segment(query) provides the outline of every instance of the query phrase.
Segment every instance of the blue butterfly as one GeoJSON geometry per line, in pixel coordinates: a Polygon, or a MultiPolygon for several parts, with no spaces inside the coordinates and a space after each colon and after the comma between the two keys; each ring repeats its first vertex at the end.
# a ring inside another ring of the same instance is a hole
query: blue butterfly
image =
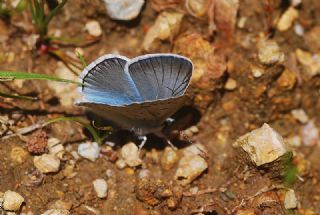
{"type": "Polygon", "coordinates": [[[95,113],[125,129],[134,131],[135,134],[143,140],[139,147],[141,148],[146,141],[146,134],[153,133],[159,134],[164,124],[177,110],[183,106],[186,100],[185,92],[189,84],[192,75],[193,65],[191,61],[185,57],[173,54],[149,54],[130,59],[123,56],[108,54],[99,58],[86,67],[80,75],[83,84],[80,90],[82,95],[82,100],[75,103],[78,105],[88,107],[95,113]]]}

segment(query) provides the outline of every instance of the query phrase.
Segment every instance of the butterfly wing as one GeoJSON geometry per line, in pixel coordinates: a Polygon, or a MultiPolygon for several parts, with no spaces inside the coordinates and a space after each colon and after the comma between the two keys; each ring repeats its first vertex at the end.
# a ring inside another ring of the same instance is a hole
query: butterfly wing
{"type": "Polygon", "coordinates": [[[122,56],[110,55],[104,55],[93,62],[88,66],[84,70],[80,76],[82,80],[83,85],[81,89],[85,101],[108,104],[109,105],[121,105],[142,101],[139,93],[135,85],[128,72],[124,70],[126,63],[130,60],[122,56]]]}
{"type": "Polygon", "coordinates": [[[144,101],[149,101],[179,96],[183,95],[189,83],[192,74],[193,66],[190,60],[184,57],[178,55],[170,54],[149,54],[132,59],[131,61],[127,63],[126,68],[135,84],[135,85],[141,96],[144,101]]]}
{"type": "Polygon", "coordinates": [[[122,128],[129,129],[139,130],[140,134],[146,134],[153,130],[157,129],[162,127],[163,123],[166,119],[172,115],[184,104],[187,97],[185,96],[181,96],[167,99],[149,102],[139,103],[134,103],[129,105],[123,106],[113,106],[102,104],[87,102],[82,102],[78,104],[90,108],[94,112],[103,117],[111,121],[122,128]]]}

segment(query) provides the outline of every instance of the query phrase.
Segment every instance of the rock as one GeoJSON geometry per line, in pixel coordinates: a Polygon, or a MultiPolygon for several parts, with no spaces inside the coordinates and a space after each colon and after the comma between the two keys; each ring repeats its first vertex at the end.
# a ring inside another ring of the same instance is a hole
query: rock
{"type": "Polygon", "coordinates": [[[100,25],[98,21],[94,20],[92,20],[90,21],[85,24],[85,28],[91,36],[98,37],[102,35],[102,30],[100,25]]]}
{"type": "Polygon", "coordinates": [[[55,209],[52,209],[48,210],[41,214],[42,215],[70,215],[70,212],[67,210],[55,209]]]}
{"type": "Polygon", "coordinates": [[[139,179],[143,179],[150,178],[151,174],[151,171],[147,169],[143,169],[139,171],[138,176],[139,179]]]}
{"type": "Polygon", "coordinates": [[[295,23],[294,27],[294,31],[296,34],[297,35],[301,37],[304,36],[304,31],[305,31],[302,25],[298,23],[295,23]]]}
{"type": "Polygon", "coordinates": [[[191,156],[184,156],[179,162],[177,170],[174,177],[177,182],[182,185],[186,185],[191,183],[194,179],[201,175],[208,167],[208,165],[204,158],[198,155],[193,155],[191,156]]]}
{"type": "Polygon", "coordinates": [[[58,200],[50,204],[49,205],[49,209],[53,209],[66,210],[68,211],[71,210],[72,206],[72,202],[65,201],[59,200],[58,200]]]}
{"type": "Polygon", "coordinates": [[[308,116],[303,109],[293,109],[295,110],[291,110],[291,113],[294,118],[300,122],[300,123],[305,124],[309,121],[309,117],[308,116]]]}
{"type": "Polygon", "coordinates": [[[139,14],[144,4],[144,0],[134,0],[136,1],[128,0],[103,0],[103,3],[104,1],[106,7],[107,13],[110,17],[111,18],[117,20],[122,20],[126,21],[131,20],[137,17],[139,14]]]}
{"type": "Polygon", "coordinates": [[[21,147],[14,147],[11,149],[10,156],[11,160],[15,163],[20,164],[24,163],[27,159],[28,155],[28,152],[21,147]]]}
{"type": "Polygon", "coordinates": [[[318,74],[320,74],[320,55],[318,54],[314,54],[314,55],[308,52],[299,49],[296,50],[296,55],[298,62],[304,66],[305,68],[304,72],[308,75],[306,76],[312,77],[318,74]]]}
{"type": "Polygon", "coordinates": [[[205,15],[206,15],[208,8],[208,2],[205,0],[186,0],[185,3],[185,7],[188,13],[193,16],[196,17],[201,17],[205,15]]]}
{"type": "Polygon", "coordinates": [[[24,201],[24,199],[19,193],[12,191],[9,190],[5,192],[3,196],[3,202],[2,206],[4,210],[13,211],[17,211],[19,210],[21,206],[24,201]]]}
{"type": "Polygon", "coordinates": [[[54,155],[48,154],[44,154],[40,156],[35,156],[33,160],[35,166],[40,172],[45,173],[49,173],[58,172],[60,167],[60,160],[56,157],[54,155]]]}
{"type": "MultiPolygon", "coordinates": [[[[66,106],[73,106],[75,101],[79,99],[80,99],[81,95],[78,93],[77,88],[78,86],[75,84],[69,84],[52,81],[48,81],[48,87],[54,91],[56,96],[58,97],[61,104],[61,105],[66,106]]],[[[73,73],[63,62],[59,61],[57,64],[57,68],[55,70],[54,75],[58,77],[65,78],[70,79],[68,80],[78,81],[78,76],[73,73]]]]}
{"type": "Polygon", "coordinates": [[[301,133],[302,141],[305,146],[313,146],[317,144],[318,144],[319,138],[319,133],[318,129],[315,124],[313,120],[310,120],[306,125],[302,127],[301,133]]]}
{"type": "Polygon", "coordinates": [[[47,133],[43,130],[40,129],[40,130],[35,131],[28,140],[26,144],[27,149],[30,153],[39,154],[45,152],[47,144],[48,139],[47,137],[47,133]]]}
{"type": "Polygon", "coordinates": [[[163,13],[159,14],[155,22],[150,28],[146,34],[142,44],[143,48],[147,51],[149,51],[157,46],[157,44],[154,44],[159,40],[166,40],[172,38],[176,36],[180,29],[180,25],[183,17],[183,13],[171,12],[161,12],[163,13]]]}
{"type": "Polygon", "coordinates": [[[96,193],[99,198],[106,198],[107,196],[108,187],[107,182],[103,179],[97,179],[93,181],[93,186],[96,193]]]}
{"type": "Polygon", "coordinates": [[[130,142],[126,144],[121,148],[121,158],[125,161],[128,166],[133,167],[138,166],[142,164],[142,160],[139,157],[139,150],[137,146],[132,142],[130,142]]]}
{"type": "Polygon", "coordinates": [[[265,123],[262,127],[254,130],[240,137],[233,145],[235,147],[241,147],[249,156],[251,160],[256,166],[260,166],[265,164],[270,163],[276,160],[282,156],[288,153],[289,151],[282,138],[278,133],[267,124],[265,123]]]}
{"type": "Polygon", "coordinates": [[[236,89],[237,85],[237,84],[236,80],[235,80],[231,78],[229,78],[225,84],[224,88],[227,90],[233,91],[232,90],[236,89]]]}
{"type": "Polygon", "coordinates": [[[49,155],[50,154],[54,155],[60,159],[62,159],[64,155],[65,151],[64,146],[61,144],[59,139],[55,138],[49,138],[48,141],[47,146],[49,151],[49,155]]]}
{"type": "Polygon", "coordinates": [[[77,172],[74,172],[75,166],[75,162],[74,160],[70,160],[64,167],[63,171],[63,175],[68,179],[70,179],[76,176],[77,174],[77,172]]]}
{"type": "Polygon", "coordinates": [[[261,63],[265,65],[270,65],[274,64],[281,63],[284,61],[284,54],[285,53],[281,52],[280,48],[277,43],[273,40],[271,40],[261,39],[258,44],[258,58],[261,63]]]}
{"type": "Polygon", "coordinates": [[[240,17],[238,22],[237,25],[238,28],[243,29],[244,28],[246,23],[248,19],[247,17],[243,16],[241,17],[240,17]]]}
{"type": "Polygon", "coordinates": [[[163,154],[160,161],[161,163],[161,165],[164,170],[168,170],[171,169],[178,160],[178,155],[176,151],[171,147],[167,146],[164,150],[163,154]]]}
{"type": "Polygon", "coordinates": [[[117,160],[115,164],[116,164],[117,168],[122,169],[123,169],[128,166],[127,165],[127,164],[125,160],[121,158],[117,160]]]}
{"type": "Polygon", "coordinates": [[[79,144],[78,149],[78,153],[80,156],[85,158],[89,160],[94,162],[99,156],[100,151],[100,147],[99,147],[98,143],[94,142],[90,143],[85,143],[79,144]]]}
{"type": "Polygon", "coordinates": [[[263,69],[255,66],[252,66],[251,69],[252,75],[256,78],[258,78],[262,76],[265,72],[263,69]]]}
{"type": "Polygon", "coordinates": [[[297,18],[298,18],[299,14],[298,10],[293,7],[289,7],[282,15],[279,20],[277,24],[277,29],[280,31],[285,31],[289,30],[289,29],[297,18]]]}
{"type": "Polygon", "coordinates": [[[197,144],[193,144],[187,147],[183,150],[183,155],[185,156],[189,156],[200,155],[202,157],[206,157],[207,155],[207,149],[204,147],[205,146],[199,143],[195,143],[197,144]]]}
{"type": "Polygon", "coordinates": [[[289,137],[287,140],[288,145],[292,147],[300,147],[302,142],[301,137],[297,135],[295,136],[289,137]]]}
{"type": "Polygon", "coordinates": [[[291,71],[292,70],[285,69],[284,72],[283,71],[281,75],[277,80],[277,85],[281,88],[285,90],[289,90],[293,89],[295,85],[297,80],[297,76],[295,72],[291,71]]]}
{"type": "Polygon", "coordinates": [[[293,189],[289,189],[285,194],[284,205],[286,210],[287,209],[293,209],[297,207],[298,202],[293,189]]]}

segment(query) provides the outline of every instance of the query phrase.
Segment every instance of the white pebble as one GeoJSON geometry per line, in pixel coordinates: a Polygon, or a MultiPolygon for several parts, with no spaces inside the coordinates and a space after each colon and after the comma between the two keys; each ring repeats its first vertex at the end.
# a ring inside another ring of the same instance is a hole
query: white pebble
{"type": "Polygon", "coordinates": [[[108,189],[107,182],[103,179],[95,179],[97,180],[93,181],[93,186],[96,193],[99,198],[105,198],[107,197],[107,193],[108,189]]]}
{"type": "Polygon", "coordinates": [[[99,156],[100,151],[100,147],[99,147],[98,143],[94,142],[92,143],[83,143],[78,146],[78,153],[80,156],[85,158],[89,160],[94,162],[99,156]]]}
{"type": "Polygon", "coordinates": [[[306,124],[309,120],[309,118],[305,111],[302,109],[295,109],[291,111],[292,116],[301,123],[304,124],[306,124]]]}
{"type": "Polygon", "coordinates": [[[2,206],[4,210],[13,211],[17,211],[19,210],[21,206],[24,201],[24,199],[19,193],[12,191],[9,190],[5,192],[3,196],[3,204],[2,206]]]}
{"type": "Polygon", "coordinates": [[[280,31],[287,31],[292,25],[294,21],[298,18],[299,14],[298,10],[293,7],[289,7],[282,15],[279,20],[278,24],[277,25],[277,29],[280,31]]]}
{"type": "Polygon", "coordinates": [[[291,189],[286,192],[284,201],[284,205],[286,209],[293,209],[297,207],[298,202],[297,201],[297,197],[296,199],[295,193],[293,189],[291,189]]]}
{"type": "Polygon", "coordinates": [[[131,20],[137,17],[139,14],[144,4],[144,0],[134,0],[136,1],[128,0],[103,0],[105,4],[107,12],[108,15],[113,19],[118,20],[122,20],[126,21],[127,20],[131,20]]]}
{"type": "Polygon", "coordinates": [[[133,167],[141,165],[142,163],[141,159],[139,157],[139,150],[137,146],[133,142],[129,142],[122,147],[121,152],[121,156],[124,161],[125,161],[128,166],[133,167]]]}
{"type": "Polygon", "coordinates": [[[305,31],[303,27],[303,26],[298,23],[295,23],[294,28],[295,33],[299,36],[303,36],[304,35],[304,31],[305,31]]]}
{"type": "Polygon", "coordinates": [[[251,160],[258,166],[275,161],[280,157],[287,153],[289,151],[287,147],[284,142],[283,138],[273,129],[269,125],[265,123],[263,126],[248,133],[240,137],[233,145],[235,147],[240,147],[247,152],[251,160]]]}
{"type": "Polygon", "coordinates": [[[187,147],[183,150],[183,155],[186,156],[192,156],[196,155],[205,156],[207,155],[207,149],[204,147],[205,146],[199,143],[195,143],[197,144],[193,144],[187,147]]]}
{"type": "Polygon", "coordinates": [[[48,210],[41,214],[42,215],[70,215],[70,212],[67,210],[53,209],[49,209],[51,210],[48,210]]]}
{"type": "Polygon", "coordinates": [[[44,154],[40,156],[35,156],[33,160],[35,166],[40,172],[45,173],[50,173],[59,171],[60,165],[60,161],[56,156],[49,154],[44,154]]]}
{"type": "Polygon", "coordinates": [[[264,70],[261,68],[254,66],[252,66],[251,70],[252,74],[255,78],[259,78],[260,77],[264,74],[264,70]]]}
{"type": "Polygon", "coordinates": [[[292,147],[300,147],[302,142],[301,137],[297,135],[296,136],[290,137],[287,139],[288,145],[292,147]]]}
{"type": "Polygon", "coordinates": [[[258,56],[259,60],[262,64],[269,65],[278,63],[282,63],[284,60],[284,54],[280,49],[280,48],[277,43],[273,40],[271,40],[261,39],[258,44],[258,56]]]}
{"type": "Polygon", "coordinates": [[[171,147],[167,146],[164,150],[163,154],[160,160],[162,168],[165,170],[167,170],[171,169],[178,160],[179,157],[178,156],[177,152],[171,147]]]}
{"type": "Polygon", "coordinates": [[[301,134],[303,143],[306,146],[314,146],[314,145],[318,144],[319,138],[319,133],[318,129],[315,124],[313,120],[311,120],[304,126],[303,126],[301,134]]]}
{"type": "Polygon", "coordinates": [[[225,84],[224,88],[227,90],[233,91],[232,90],[236,89],[237,85],[237,84],[236,80],[235,80],[231,78],[229,78],[225,84]]]}
{"type": "Polygon", "coordinates": [[[174,177],[177,182],[182,185],[186,185],[189,184],[196,178],[204,171],[208,168],[208,165],[204,158],[198,155],[194,155],[192,156],[184,156],[179,162],[177,170],[174,177]]]}
{"type": "Polygon", "coordinates": [[[85,27],[88,32],[91,36],[98,37],[102,35],[102,32],[101,27],[99,23],[100,22],[98,22],[94,20],[90,21],[85,24],[85,27]]]}
{"type": "Polygon", "coordinates": [[[54,155],[60,159],[62,159],[64,155],[65,151],[64,146],[61,144],[59,139],[55,138],[49,138],[48,141],[47,146],[49,151],[49,155],[50,154],[54,155]]]}
{"type": "Polygon", "coordinates": [[[151,173],[151,171],[147,169],[143,169],[139,171],[138,176],[139,179],[148,178],[150,177],[151,173]]]}
{"type": "Polygon", "coordinates": [[[115,165],[116,163],[117,168],[122,169],[124,169],[127,165],[126,161],[124,159],[120,158],[116,161],[115,165]]]}

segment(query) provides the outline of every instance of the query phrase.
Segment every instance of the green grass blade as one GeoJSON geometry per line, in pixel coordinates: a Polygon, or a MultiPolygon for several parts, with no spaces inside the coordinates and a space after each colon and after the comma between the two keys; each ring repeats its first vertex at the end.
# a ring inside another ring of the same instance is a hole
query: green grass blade
{"type": "Polygon", "coordinates": [[[25,72],[7,71],[0,71],[0,81],[6,81],[18,79],[29,80],[42,80],[55,81],[69,83],[76,84],[81,86],[82,84],[76,81],[74,81],[66,79],[48,75],[44,74],[29,73],[25,72]]]}
{"type": "Polygon", "coordinates": [[[45,125],[48,125],[52,123],[64,121],[71,121],[76,122],[84,126],[91,134],[95,142],[101,144],[103,139],[101,138],[100,137],[98,133],[95,129],[94,127],[87,123],[84,119],[77,117],[57,117],[59,118],[52,119],[48,121],[45,125]]]}
{"type": "Polygon", "coordinates": [[[0,92],[0,97],[11,98],[25,100],[29,100],[34,101],[39,99],[35,97],[24,96],[20,95],[9,94],[0,92]]]}
{"type": "Polygon", "coordinates": [[[62,8],[66,3],[68,0],[63,0],[59,5],[50,12],[46,18],[45,23],[47,26],[51,20],[62,8]]]}

